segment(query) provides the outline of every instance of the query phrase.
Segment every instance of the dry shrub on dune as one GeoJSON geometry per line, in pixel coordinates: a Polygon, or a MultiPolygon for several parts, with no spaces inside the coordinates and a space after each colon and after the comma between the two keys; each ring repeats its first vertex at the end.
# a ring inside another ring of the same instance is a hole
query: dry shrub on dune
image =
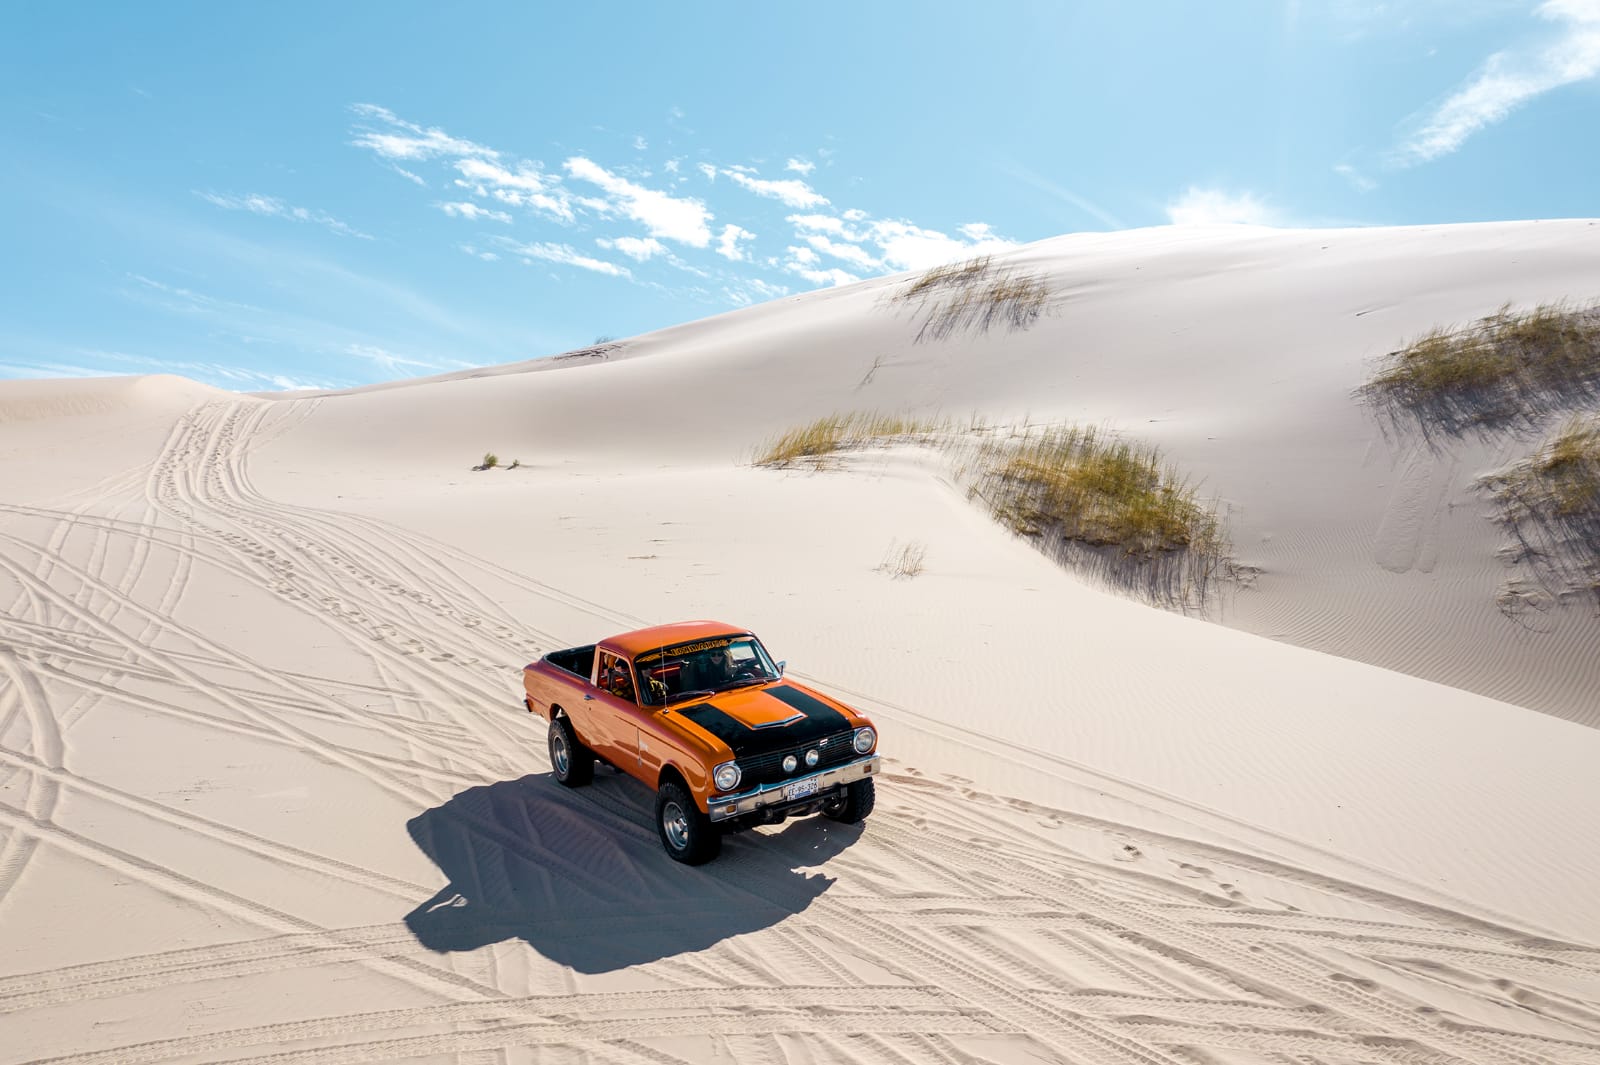
{"type": "Polygon", "coordinates": [[[1043,312],[1050,294],[1042,280],[1010,270],[997,270],[990,257],[984,256],[961,263],[938,266],[924,273],[890,299],[895,303],[914,302],[923,317],[915,340],[942,339],[960,332],[987,332],[997,324],[1013,329],[1028,328],[1043,312]]]}
{"type": "Polygon", "coordinates": [[[1115,585],[1170,605],[1200,604],[1223,566],[1227,544],[1214,508],[1201,503],[1195,491],[1153,445],[1111,437],[1091,427],[1062,426],[1012,440],[987,442],[983,447],[974,494],[986,501],[995,517],[1018,534],[1034,539],[1041,549],[1074,568],[1089,569],[1115,585]]]}
{"type": "MultiPolygon", "coordinates": [[[[1590,409],[1600,400],[1600,304],[1551,303],[1517,314],[1504,305],[1494,314],[1458,329],[1434,329],[1386,358],[1374,378],[1357,391],[1400,425],[1414,423],[1430,441],[1441,433],[1456,437],[1466,432],[1529,432],[1547,424],[1557,412],[1590,409]]],[[[1583,590],[1600,599],[1600,420],[1570,421],[1527,458],[1478,482],[1498,506],[1497,520],[1513,535],[1515,562],[1527,562],[1545,593],[1530,593],[1521,579],[1511,579],[1502,594],[1502,605],[1545,601],[1546,592],[1562,598],[1583,590]]]]}
{"type": "Polygon", "coordinates": [[[874,444],[925,437],[948,427],[948,420],[884,414],[874,412],[854,412],[825,416],[803,426],[786,431],[762,445],[754,460],[756,465],[784,467],[806,460],[821,459],[834,454],[874,444]]]}
{"type": "Polygon", "coordinates": [[[961,427],[946,419],[856,413],[829,416],[782,434],[759,450],[755,464],[786,468],[807,460],[817,465],[829,455],[873,445],[908,443],[937,446],[954,458],[958,476],[1004,526],[1029,539],[1060,563],[1092,572],[1109,583],[1169,607],[1200,607],[1224,566],[1228,545],[1214,508],[1206,505],[1153,446],[1119,438],[1095,429],[1063,426],[994,438],[977,418],[961,427]]]}
{"type": "Polygon", "coordinates": [[[1542,305],[1529,312],[1513,313],[1508,306],[1466,327],[1433,330],[1385,357],[1373,378],[1357,392],[1391,415],[1414,420],[1425,434],[1528,427],[1553,411],[1567,409],[1600,396],[1600,303],[1583,307],[1559,303],[1542,305]]]}
{"type": "Polygon", "coordinates": [[[1585,589],[1600,601],[1600,417],[1586,421],[1573,420],[1528,458],[1480,481],[1500,506],[1499,517],[1517,542],[1522,558],[1528,560],[1547,586],[1565,590],[1585,589]]]}

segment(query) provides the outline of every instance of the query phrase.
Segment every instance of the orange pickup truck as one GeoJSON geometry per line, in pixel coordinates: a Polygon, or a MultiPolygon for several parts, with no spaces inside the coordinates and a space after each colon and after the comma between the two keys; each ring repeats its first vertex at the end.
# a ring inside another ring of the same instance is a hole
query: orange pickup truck
{"type": "Polygon", "coordinates": [[[710,620],[663,625],[618,635],[595,644],[551,652],[523,669],[526,709],[547,720],[550,761],[557,780],[572,788],[590,783],[597,760],[633,777],[656,791],[656,826],[667,853],[676,861],[699,865],[717,856],[723,833],[816,813],[847,824],[861,821],[873,810],[878,763],[876,731],[866,716],[784,676],[785,662],[774,662],[753,632],[710,620]]]}

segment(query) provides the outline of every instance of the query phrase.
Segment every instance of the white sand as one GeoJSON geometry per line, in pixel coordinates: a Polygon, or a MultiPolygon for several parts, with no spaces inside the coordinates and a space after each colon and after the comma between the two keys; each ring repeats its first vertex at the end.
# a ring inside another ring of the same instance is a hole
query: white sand
{"type": "Polygon", "coordinates": [[[1519,303],[1600,295],[1599,228],[1582,221],[1332,232],[1165,229],[1049,240],[1009,257],[1056,294],[1049,315],[1030,329],[921,343],[897,278],[799,297],[638,338],[604,355],[278,402],[217,392],[174,378],[0,384],[0,1061],[984,1062],[1600,1062],[1600,625],[1592,602],[1543,603],[1508,617],[1500,536],[1471,480],[1530,448],[1527,438],[1433,450],[1386,433],[1351,395],[1378,356],[1425,329],[1519,303]],[[661,853],[644,788],[607,771],[580,793],[552,783],[537,722],[519,710],[518,667],[541,652],[651,622],[705,616],[751,625],[800,676],[874,713],[889,769],[864,830],[811,820],[731,838],[717,864],[687,870],[661,853]],[[1209,620],[1159,611],[1058,568],[968,502],[942,454],[914,447],[855,454],[826,472],[755,470],[747,460],[764,438],[822,414],[857,409],[1104,424],[1157,443],[1222,501],[1238,559],[1262,575],[1213,599],[1209,620]],[[908,541],[926,547],[926,572],[895,581],[877,567],[908,541]],[[471,472],[486,449],[524,468],[471,472]]]}

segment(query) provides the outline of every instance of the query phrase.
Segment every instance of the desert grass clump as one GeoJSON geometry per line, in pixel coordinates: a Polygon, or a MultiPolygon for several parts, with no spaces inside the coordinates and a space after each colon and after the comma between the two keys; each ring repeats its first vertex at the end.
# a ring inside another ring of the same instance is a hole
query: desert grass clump
{"type": "Polygon", "coordinates": [[[926,545],[913,540],[901,545],[893,540],[884,560],[876,567],[876,571],[885,573],[892,579],[911,579],[921,574],[925,569],[926,545]]]}
{"type": "Polygon", "coordinates": [[[1125,554],[1148,557],[1205,542],[1215,535],[1215,523],[1155,447],[1107,437],[1093,428],[1065,427],[1047,429],[1018,443],[990,447],[993,455],[978,493],[989,501],[996,516],[1019,534],[1034,536],[1048,532],[1093,546],[1115,546],[1125,554]]]}
{"type": "Polygon", "coordinates": [[[857,449],[871,445],[924,438],[947,427],[944,419],[864,412],[853,412],[844,414],[830,414],[798,428],[789,430],[761,446],[754,461],[756,465],[785,467],[807,459],[819,460],[842,451],[857,449]]]}
{"type": "Polygon", "coordinates": [[[492,452],[487,452],[483,457],[481,464],[478,468],[481,470],[487,470],[495,468],[499,465],[499,459],[497,455],[492,452]]]}
{"type": "Polygon", "coordinates": [[[1425,433],[1529,427],[1554,410],[1569,409],[1600,396],[1600,303],[1583,307],[1557,302],[1516,314],[1508,306],[1464,328],[1432,330],[1384,358],[1374,377],[1357,392],[1390,414],[1415,419],[1425,433]]]}
{"type": "Polygon", "coordinates": [[[959,332],[985,333],[998,324],[1013,330],[1027,328],[1044,312],[1050,292],[1041,280],[1009,270],[996,270],[990,257],[984,256],[961,263],[936,267],[922,274],[890,299],[895,303],[914,302],[922,319],[915,340],[942,339],[959,332]]]}
{"type": "MultiPolygon", "coordinates": [[[[1031,539],[1055,561],[1096,575],[1115,586],[1174,609],[1203,608],[1213,584],[1228,570],[1226,537],[1215,508],[1204,504],[1155,447],[1076,426],[1018,429],[1006,435],[975,414],[967,422],[877,414],[831,415],[781,435],[760,448],[755,464],[784,468],[808,459],[818,466],[831,454],[876,443],[911,442],[942,450],[957,482],[969,484],[970,494],[986,503],[995,518],[1014,532],[1031,539]]],[[[926,548],[914,542],[902,547],[894,543],[878,570],[894,577],[913,577],[922,570],[926,548]]]]}
{"type": "Polygon", "coordinates": [[[1479,481],[1499,506],[1498,517],[1520,547],[1519,558],[1528,561],[1545,586],[1557,596],[1574,591],[1591,591],[1600,602],[1600,419],[1570,421],[1530,457],[1479,481]]]}
{"type": "Polygon", "coordinates": [[[1094,571],[1110,582],[1175,607],[1201,603],[1222,565],[1228,547],[1215,508],[1201,503],[1196,492],[1154,446],[1111,436],[1092,427],[1062,426],[1026,434],[1020,439],[987,442],[973,494],[986,501],[994,517],[1019,535],[1031,538],[1057,560],[1094,571]]]}
{"type": "Polygon", "coordinates": [[[917,278],[895,298],[907,299],[922,295],[932,290],[944,287],[966,288],[975,283],[986,275],[992,267],[992,256],[982,256],[960,263],[943,264],[926,271],[917,278]]]}

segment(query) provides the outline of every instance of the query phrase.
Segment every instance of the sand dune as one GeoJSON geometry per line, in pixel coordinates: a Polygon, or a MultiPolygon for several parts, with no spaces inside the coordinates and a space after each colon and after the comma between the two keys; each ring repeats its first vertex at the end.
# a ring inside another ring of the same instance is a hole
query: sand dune
{"type": "Polygon", "coordinates": [[[1585,602],[1504,609],[1508,570],[1473,478],[1527,450],[1525,437],[1433,448],[1387,430],[1352,397],[1374,358],[1424,329],[1523,303],[1600,291],[1591,222],[1351,231],[1165,230],[1059,238],[1002,262],[1052,293],[1039,321],[922,341],[900,277],[799,297],[634,339],[599,354],[330,395],[239,397],[172,379],[0,383],[0,1061],[1239,1062],[1600,1062],[1599,833],[1600,620],[1585,602]],[[704,615],[750,623],[800,676],[873,712],[888,763],[877,812],[862,828],[808,820],[731,838],[716,864],[687,870],[661,854],[645,789],[607,771],[580,793],[552,782],[537,722],[518,708],[517,669],[538,653],[645,623],[704,615]],[[995,427],[1076,419],[1151,439],[1220,499],[1238,561],[1260,572],[1186,617],[1122,597],[1055,565],[971,503],[947,451],[913,445],[854,453],[822,471],[753,468],[749,456],[774,433],[831,412],[870,409],[984,419],[995,427]],[[896,581],[879,567],[908,541],[926,548],[924,573],[896,581]],[[521,468],[471,471],[486,450],[521,468]]]}

